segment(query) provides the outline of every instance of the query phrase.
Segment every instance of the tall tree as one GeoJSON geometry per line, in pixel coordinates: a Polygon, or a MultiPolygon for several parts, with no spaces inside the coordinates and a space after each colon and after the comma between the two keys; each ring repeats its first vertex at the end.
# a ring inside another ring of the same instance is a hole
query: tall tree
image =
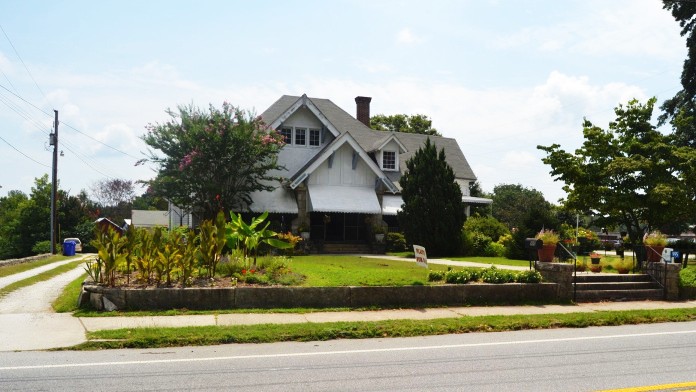
{"type": "Polygon", "coordinates": [[[149,183],[155,193],[166,198],[183,209],[197,211],[205,219],[213,219],[219,210],[238,211],[251,203],[249,193],[259,190],[272,190],[270,183],[274,178],[268,172],[282,168],[277,163],[277,154],[283,144],[282,139],[278,133],[267,128],[260,119],[225,102],[220,110],[210,105],[208,112],[191,106],[180,106],[178,112],[166,111],[173,118],[164,124],[149,125],[147,134],[142,139],[152,148],[164,154],[159,156],[156,151],[151,151],[149,159],[160,167],[157,177],[149,183]]]}
{"type": "Polygon", "coordinates": [[[412,115],[399,114],[386,116],[388,115],[379,114],[371,117],[370,120],[370,128],[381,131],[388,131],[423,134],[437,136],[441,136],[435,128],[432,128],[432,121],[428,116],[420,114],[412,115]]]}
{"type": "Polygon", "coordinates": [[[632,240],[638,241],[646,231],[674,222],[686,222],[693,201],[693,190],[687,189],[685,177],[694,173],[692,162],[696,161],[692,149],[673,145],[669,136],[663,135],[650,123],[656,98],[651,98],[645,105],[633,99],[626,106],[620,105],[615,109],[616,119],[610,123],[607,131],[585,120],[583,128],[584,144],[572,154],[562,150],[558,144],[537,147],[547,153],[547,157],[541,160],[552,167],[551,174],[558,180],[563,181],[567,196],[566,207],[581,211],[591,210],[602,217],[602,224],[609,226],[623,224],[632,240]]]}
{"type": "Polygon", "coordinates": [[[540,224],[536,227],[529,228],[538,231],[544,228],[550,229],[554,228],[556,222],[552,218],[552,206],[544,197],[542,193],[537,190],[525,187],[520,184],[501,184],[494,187],[492,198],[492,213],[494,218],[505,224],[511,229],[518,229],[530,221],[530,212],[534,210],[534,215],[540,217],[540,224]]]}
{"type": "Polygon", "coordinates": [[[103,179],[92,184],[91,189],[92,196],[101,208],[101,215],[110,218],[112,221],[120,223],[131,216],[132,204],[135,197],[135,185],[132,180],[118,179],[103,179]]]}
{"type": "Polygon", "coordinates": [[[415,152],[414,156],[406,162],[407,170],[400,180],[404,204],[398,214],[398,219],[408,243],[425,246],[428,253],[435,256],[454,255],[460,251],[462,242],[461,231],[465,218],[465,211],[460,186],[456,183],[453,169],[447,164],[443,148],[438,154],[436,146],[428,138],[423,146],[415,152]]]}
{"type": "Polygon", "coordinates": [[[26,194],[17,190],[8,192],[6,197],[0,197],[0,225],[0,260],[23,256],[20,246],[20,234],[18,230],[20,223],[20,218],[21,210],[29,199],[26,194]]]}
{"type": "Polygon", "coordinates": [[[681,77],[682,89],[676,93],[674,97],[667,100],[661,106],[663,112],[658,119],[658,126],[670,122],[674,129],[674,137],[678,144],[684,146],[696,147],[696,101],[696,2],[690,1],[677,1],[663,0],[663,8],[669,11],[682,28],[681,35],[686,36],[687,56],[684,62],[681,77]]]}

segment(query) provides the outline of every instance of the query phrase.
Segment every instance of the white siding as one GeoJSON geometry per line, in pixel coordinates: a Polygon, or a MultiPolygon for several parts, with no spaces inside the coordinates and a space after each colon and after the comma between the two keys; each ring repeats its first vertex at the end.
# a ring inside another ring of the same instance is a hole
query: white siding
{"type": "Polygon", "coordinates": [[[355,170],[352,168],[353,156],[353,148],[347,143],[334,153],[333,164],[329,169],[329,159],[323,162],[309,177],[309,185],[316,185],[349,186],[370,187],[374,187],[376,177],[374,173],[360,157],[356,157],[357,163],[355,170]]]}
{"type": "Polygon", "coordinates": [[[303,107],[299,109],[288,118],[282,125],[287,126],[303,127],[310,128],[314,128],[321,129],[323,124],[316,117],[309,109],[303,107]]]}

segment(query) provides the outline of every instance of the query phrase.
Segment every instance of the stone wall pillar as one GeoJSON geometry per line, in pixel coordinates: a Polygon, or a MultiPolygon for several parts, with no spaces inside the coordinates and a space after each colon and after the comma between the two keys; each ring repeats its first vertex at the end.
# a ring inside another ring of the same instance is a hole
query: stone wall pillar
{"type": "Polygon", "coordinates": [[[303,226],[310,227],[310,215],[307,209],[307,198],[308,192],[307,188],[305,184],[300,184],[295,190],[295,194],[298,210],[298,215],[292,222],[292,231],[297,233],[298,227],[303,226]]]}
{"type": "Polygon", "coordinates": [[[560,300],[573,300],[573,274],[574,268],[573,264],[558,263],[554,263],[535,261],[535,269],[540,272],[543,278],[547,281],[553,282],[558,284],[558,290],[557,295],[560,300]]]}
{"type": "Polygon", "coordinates": [[[679,300],[679,278],[681,267],[680,263],[650,262],[647,266],[646,272],[653,277],[656,281],[665,286],[665,300],[679,300]]]}

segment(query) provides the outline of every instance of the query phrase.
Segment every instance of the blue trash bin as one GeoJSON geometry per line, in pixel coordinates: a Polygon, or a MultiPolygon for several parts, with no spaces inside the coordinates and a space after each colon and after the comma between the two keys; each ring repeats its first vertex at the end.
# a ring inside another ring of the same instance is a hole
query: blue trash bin
{"type": "Polygon", "coordinates": [[[63,243],[63,255],[66,256],[74,256],[75,254],[75,249],[76,243],[73,241],[68,241],[63,243]]]}

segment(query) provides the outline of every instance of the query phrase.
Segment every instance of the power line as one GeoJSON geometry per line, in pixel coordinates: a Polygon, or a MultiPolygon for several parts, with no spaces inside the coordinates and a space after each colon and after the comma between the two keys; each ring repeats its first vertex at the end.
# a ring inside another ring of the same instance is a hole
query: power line
{"type": "Polygon", "coordinates": [[[51,167],[47,165],[37,161],[24,153],[18,149],[6,140],[0,136],[0,140],[4,141],[7,144],[16,151],[28,159],[40,165],[45,167],[50,168],[51,167]]]}
{"type": "Polygon", "coordinates": [[[25,69],[34,83],[37,88],[44,98],[48,101],[48,99],[45,94],[39,86],[32,74],[24,62],[22,58],[19,54],[17,50],[7,34],[6,33],[1,24],[0,25],[0,29],[11,46],[25,69]]]}

